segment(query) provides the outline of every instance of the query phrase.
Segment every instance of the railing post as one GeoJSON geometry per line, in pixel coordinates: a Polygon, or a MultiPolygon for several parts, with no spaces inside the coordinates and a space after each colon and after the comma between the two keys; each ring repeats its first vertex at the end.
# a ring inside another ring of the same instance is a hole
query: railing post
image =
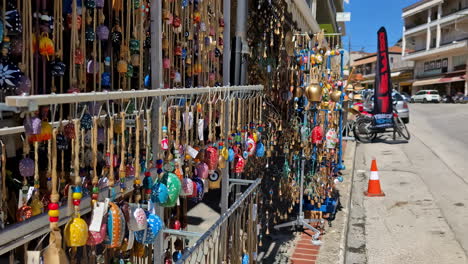
{"type": "MultiPolygon", "coordinates": [[[[162,14],[161,10],[162,8],[162,4],[161,0],[151,0],[151,9],[150,13],[151,19],[151,86],[152,89],[164,88],[162,61],[162,24],[161,20],[162,14]]],[[[152,132],[153,130],[152,147],[153,159],[156,159],[159,152],[159,143],[158,141],[160,128],[158,126],[158,116],[162,113],[159,113],[159,107],[161,104],[161,96],[155,99],[152,111],[152,132]]],[[[163,259],[164,245],[163,232],[160,232],[154,244],[153,251],[153,263],[158,264],[162,263],[163,259]]],[[[164,219],[164,208],[156,205],[155,212],[162,219],[164,219]]]]}

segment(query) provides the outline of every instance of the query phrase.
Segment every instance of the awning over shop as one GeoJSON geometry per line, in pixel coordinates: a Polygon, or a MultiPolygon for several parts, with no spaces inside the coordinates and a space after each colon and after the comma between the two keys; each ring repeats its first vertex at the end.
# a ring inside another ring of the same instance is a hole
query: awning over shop
{"type": "Polygon", "coordinates": [[[377,60],[376,56],[374,56],[360,60],[357,60],[353,62],[352,66],[356,66],[370,63],[375,62],[377,60]]]}
{"type": "Polygon", "coordinates": [[[391,75],[392,79],[394,77],[396,77],[400,76],[402,72],[398,71],[399,72],[392,72],[391,75]]]}
{"type": "Polygon", "coordinates": [[[413,87],[417,86],[421,86],[435,84],[439,83],[440,77],[436,77],[438,78],[434,78],[422,80],[418,80],[414,82],[413,83],[413,87]]]}
{"type": "Polygon", "coordinates": [[[421,86],[435,84],[439,84],[457,82],[466,80],[466,73],[465,75],[463,70],[462,72],[453,73],[449,73],[441,77],[434,78],[422,80],[418,80],[413,83],[413,86],[421,86]]]}

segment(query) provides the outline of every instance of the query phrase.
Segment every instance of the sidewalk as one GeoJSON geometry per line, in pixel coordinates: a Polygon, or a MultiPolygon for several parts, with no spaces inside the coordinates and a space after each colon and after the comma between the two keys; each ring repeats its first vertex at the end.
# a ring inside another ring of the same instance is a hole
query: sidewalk
{"type": "Polygon", "coordinates": [[[462,264],[467,262],[464,252],[440,207],[436,198],[437,194],[430,189],[427,183],[430,179],[438,180],[438,191],[442,191],[444,186],[452,183],[441,180],[448,171],[434,154],[426,149],[417,138],[411,140],[408,144],[392,145],[381,143],[359,145],[356,157],[356,173],[353,185],[352,200],[353,207],[351,212],[350,229],[348,236],[348,247],[346,258],[348,263],[390,264],[397,263],[428,264],[437,263],[452,264],[462,264]],[[371,157],[376,157],[380,176],[380,182],[386,197],[364,197],[363,192],[367,187],[371,157]]]}
{"type": "Polygon", "coordinates": [[[342,172],[343,174],[344,181],[336,186],[338,191],[339,191],[340,195],[341,210],[337,212],[335,220],[332,223],[331,227],[325,222],[325,230],[323,235],[319,238],[323,242],[321,246],[316,246],[311,243],[312,235],[313,233],[309,230],[307,230],[303,233],[298,233],[298,241],[294,246],[293,252],[290,261],[291,264],[313,264],[317,263],[324,264],[330,264],[343,263],[345,251],[345,235],[347,231],[348,216],[349,210],[351,185],[354,168],[354,159],[356,146],[356,142],[347,142],[344,146],[345,153],[344,158],[344,163],[346,170],[342,172]]]}

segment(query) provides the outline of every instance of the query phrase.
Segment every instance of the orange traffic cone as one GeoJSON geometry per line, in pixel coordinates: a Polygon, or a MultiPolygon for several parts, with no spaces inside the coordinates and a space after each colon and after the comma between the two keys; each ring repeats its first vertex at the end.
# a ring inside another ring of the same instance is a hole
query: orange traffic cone
{"type": "Polygon", "coordinates": [[[365,195],[369,197],[378,197],[385,196],[381,189],[376,160],[375,157],[372,161],[371,167],[371,171],[369,180],[368,185],[368,190],[364,192],[365,195]]]}

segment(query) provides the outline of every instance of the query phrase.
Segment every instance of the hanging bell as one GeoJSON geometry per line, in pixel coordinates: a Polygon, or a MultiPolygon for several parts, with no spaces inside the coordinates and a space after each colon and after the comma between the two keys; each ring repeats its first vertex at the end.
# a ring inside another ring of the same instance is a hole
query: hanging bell
{"type": "Polygon", "coordinates": [[[322,88],[316,80],[313,80],[307,87],[305,93],[306,91],[306,95],[309,101],[314,102],[319,102],[321,101],[322,93],[322,88]]]}
{"type": "Polygon", "coordinates": [[[340,101],[342,92],[338,90],[336,90],[332,92],[330,96],[331,100],[334,102],[338,102],[340,101]]]}

